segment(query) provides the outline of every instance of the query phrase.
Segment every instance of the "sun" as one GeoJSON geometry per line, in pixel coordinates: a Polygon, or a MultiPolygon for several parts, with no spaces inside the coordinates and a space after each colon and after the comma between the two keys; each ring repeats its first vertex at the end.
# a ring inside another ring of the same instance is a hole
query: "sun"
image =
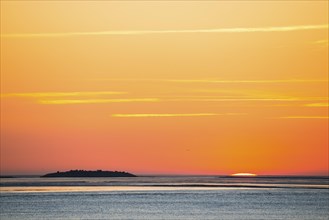
{"type": "Polygon", "coordinates": [[[234,173],[236,174],[232,174],[229,176],[238,177],[256,177],[257,175],[258,174],[248,173],[234,173]]]}

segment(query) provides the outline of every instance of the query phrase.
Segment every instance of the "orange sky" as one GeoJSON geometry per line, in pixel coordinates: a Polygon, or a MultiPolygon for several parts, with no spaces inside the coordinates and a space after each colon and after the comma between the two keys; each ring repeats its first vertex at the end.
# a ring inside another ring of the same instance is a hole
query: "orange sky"
{"type": "Polygon", "coordinates": [[[147,1],[143,2],[40,1],[1,1],[1,174],[40,174],[59,170],[84,169],[122,170],[138,174],[226,174],[242,172],[276,175],[293,174],[328,175],[328,1],[284,1],[182,2],[147,1]]]}

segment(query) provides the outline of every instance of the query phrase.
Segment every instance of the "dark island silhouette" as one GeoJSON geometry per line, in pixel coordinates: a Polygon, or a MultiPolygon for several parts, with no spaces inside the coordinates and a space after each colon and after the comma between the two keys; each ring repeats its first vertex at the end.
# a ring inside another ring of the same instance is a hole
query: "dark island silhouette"
{"type": "Polygon", "coordinates": [[[80,170],[69,170],[71,171],[61,172],[57,171],[56,173],[52,173],[46,174],[40,177],[136,177],[136,175],[130,173],[118,171],[106,171],[98,170],[94,171],[80,170]]]}

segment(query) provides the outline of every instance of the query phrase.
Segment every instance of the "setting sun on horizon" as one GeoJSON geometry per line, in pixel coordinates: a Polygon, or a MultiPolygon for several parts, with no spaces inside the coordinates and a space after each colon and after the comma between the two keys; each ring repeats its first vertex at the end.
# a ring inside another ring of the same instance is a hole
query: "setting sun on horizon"
{"type": "Polygon", "coordinates": [[[235,174],[231,174],[230,176],[237,177],[256,177],[257,175],[258,174],[248,173],[233,173],[235,174]]]}
{"type": "Polygon", "coordinates": [[[329,176],[328,120],[328,1],[135,1],[1,1],[1,142],[0,169],[1,175],[36,174],[77,169],[125,171],[137,174],[254,176],[259,175],[306,175],[329,176]],[[249,173],[236,173],[243,170],[249,173]]]}

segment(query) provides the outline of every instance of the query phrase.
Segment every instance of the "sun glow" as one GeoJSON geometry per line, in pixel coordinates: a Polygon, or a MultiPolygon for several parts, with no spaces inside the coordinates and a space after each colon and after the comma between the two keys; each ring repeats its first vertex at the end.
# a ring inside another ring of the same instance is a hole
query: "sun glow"
{"type": "Polygon", "coordinates": [[[251,173],[234,173],[236,174],[231,174],[231,176],[238,177],[254,177],[258,175],[251,173]]]}
{"type": "Polygon", "coordinates": [[[40,1],[0,1],[0,55],[0,104],[0,174],[9,176],[36,174],[41,175],[49,172],[79,169],[92,170],[120,170],[142,175],[214,175],[229,177],[236,181],[266,176],[306,175],[327,176],[329,171],[328,100],[328,48],[329,14],[328,1],[265,1],[40,1]]]}

